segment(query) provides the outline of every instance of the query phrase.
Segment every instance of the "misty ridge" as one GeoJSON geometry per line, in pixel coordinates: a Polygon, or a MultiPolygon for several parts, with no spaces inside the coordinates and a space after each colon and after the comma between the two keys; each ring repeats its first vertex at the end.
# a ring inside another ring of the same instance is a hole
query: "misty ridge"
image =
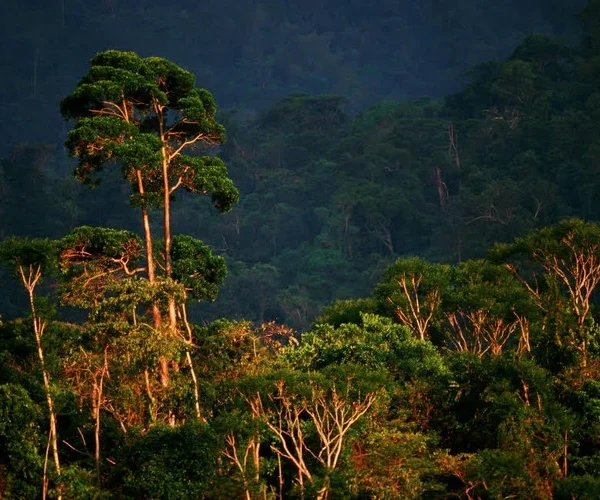
{"type": "Polygon", "coordinates": [[[434,0],[412,1],[312,1],[260,2],[240,0],[185,2],[63,0],[59,2],[6,0],[2,22],[0,66],[0,108],[11,120],[3,125],[3,154],[20,142],[62,143],[65,130],[54,105],[70,90],[94,53],[107,49],[132,50],[144,56],[161,56],[172,60],[194,73],[203,87],[212,91],[220,108],[241,107],[250,111],[262,109],[291,93],[332,94],[346,97],[353,112],[383,100],[412,99],[427,96],[437,98],[459,89],[463,72],[479,61],[506,58],[524,37],[535,33],[553,35],[576,44],[581,32],[575,15],[585,4],[585,0],[509,1],[500,4],[478,0],[460,0],[451,5],[434,0]]]}

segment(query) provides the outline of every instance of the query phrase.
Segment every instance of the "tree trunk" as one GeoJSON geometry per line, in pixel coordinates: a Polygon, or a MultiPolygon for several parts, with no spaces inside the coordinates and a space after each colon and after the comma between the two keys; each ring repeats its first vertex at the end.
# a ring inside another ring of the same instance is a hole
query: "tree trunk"
{"type": "MultiPolygon", "coordinates": [[[[50,375],[45,366],[45,361],[42,340],[46,322],[37,317],[34,300],[34,292],[37,284],[41,277],[41,270],[40,266],[34,271],[32,266],[29,266],[29,271],[27,276],[23,267],[19,265],[19,269],[23,284],[28,293],[32,318],[32,322],[40,365],[43,377],[44,389],[49,412],[49,418],[50,434],[49,439],[52,451],[57,475],[59,479],[58,492],[58,499],[62,500],[60,480],[61,470],[58,451],[57,424],[53,397],[51,392],[50,379],[50,375]]],[[[44,477],[42,482],[46,483],[46,477],[44,477]]]]}
{"type": "Polygon", "coordinates": [[[163,158],[162,162],[163,184],[163,194],[164,214],[163,221],[164,225],[165,265],[165,274],[167,278],[171,278],[172,273],[171,250],[171,239],[170,216],[170,188],[168,174],[168,163],[166,147],[164,145],[161,150],[163,158]]]}
{"type": "MultiPolygon", "coordinates": [[[[155,268],[155,263],[153,255],[153,249],[150,223],[148,210],[144,203],[142,205],[141,212],[144,231],[145,249],[146,254],[148,279],[150,283],[155,283],[156,279],[155,268]]],[[[152,310],[153,324],[155,328],[159,328],[161,326],[162,322],[160,311],[157,305],[153,303],[152,310]]],[[[143,199],[145,192],[143,181],[141,170],[136,170],[136,173],[138,185],[138,191],[143,199]]]]}
{"type": "MultiPolygon", "coordinates": [[[[155,263],[153,255],[153,249],[148,209],[142,199],[142,219],[144,232],[148,280],[153,285],[156,281],[155,263]]],[[[164,356],[159,359],[159,375],[162,387],[167,387],[169,384],[169,372],[168,361],[164,356]]],[[[160,329],[162,322],[161,314],[157,304],[153,302],[152,307],[153,326],[156,330],[160,329]]],[[[143,197],[145,192],[141,170],[136,170],[139,194],[143,197]]]]}
{"type": "MultiPolygon", "coordinates": [[[[163,187],[163,215],[164,241],[165,275],[168,280],[172,277],[171,245],[170,206],[170,199],[171,189],[169,181],[169,160],[167,148],[167,144],[164,132],[162,116],[162,112],[157,107],[157,115],[159,119],[160,134],[160,138],[163,144],[161,149],[162,161],[163,187]]],[[[169,324],[173,333],[177,327],[177,321],[176,308],[174,299],[170,297],[168,303],[169,324]]]]}
{"type": "Polygon", "coordinates": [[[107,348],[104,349],[104,362],[101,370],[99,383],[94,384],[97,386],[94,388],[95,396],[95,400],[93,403],[93,408],[95,423],[95,430],[94,434],[95,440],[95,462],[98,486],[101,482],[101,445],[100,434],[101,428],[100,411],[102,406],[103,390],[103,386],[104,378],[108,370],[107,348]]]}

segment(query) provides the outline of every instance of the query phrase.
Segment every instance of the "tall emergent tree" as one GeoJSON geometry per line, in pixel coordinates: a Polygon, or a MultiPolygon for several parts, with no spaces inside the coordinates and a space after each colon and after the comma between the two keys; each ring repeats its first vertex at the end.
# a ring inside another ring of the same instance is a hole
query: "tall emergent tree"
{"type": "MultiPolygon", "coordinates": [[[[141,58],[135,53],[110,50],[97,54],[91,61],[91,68],[78,84],[73,92],[61,102],[61,111],[65,119],[77,120],[66,142],[69,153],[79,160],[75,175],[84,182],[95,182],[95,175],[107,164],[117,163],[122,166],[123,177],[132,184],[132,203],[140,208],[144,230],[148,280],[153,284],[157,278],[157,264],[153,249],[149,208],[162,208],[164,235],[163,258],[164,279],[173,279],[171,216],[170,205],[172,194],[180,188],[192,193],[211,194],[213,203],[220,212],[229,211],[238,198],[238,193],[221,159],[208,153],[209,149],[223,142],[226,130],[215,119],[216,108],[212,95],[207,90],[196,88],[194,75],[169,61],[158,57],[141,58]]],[[[174,330],[177,325],[175,302],[171,301],[169,305],[169,324],[174,330]]],[[[161,324],[160,313],[155,305],[153,312],[155,327],[161,324]]]]}

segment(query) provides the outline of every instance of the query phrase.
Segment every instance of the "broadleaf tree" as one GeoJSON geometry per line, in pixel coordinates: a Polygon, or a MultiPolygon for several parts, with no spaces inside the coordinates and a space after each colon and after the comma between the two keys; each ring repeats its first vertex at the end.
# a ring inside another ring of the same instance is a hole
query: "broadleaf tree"
{"type": "MultiPolygon", "coordinates": [[[[144,231],[145,271],[150,287],[160,291],[179,278],[181,268],[185,267],[185,276],[181,284],[197,299],[215,300],[216,288],[225,278],[224,263],[218,258],[212,258],[220,270],[212,273],[206,262],[207,248],[195,259],[186,254],[184,263],[173,263],[173,241],[171,223],[171,200],[175,191],[182,189],[192,193],[211,194],[213,204],[221,213],[230,210],[238,198],[238,192],[228,174],[224,162],[210,151],[225,140],[225,129],[216,119],[216,105],[210,92],[196,87],[194,75],[165,59],[157,57],[143,58],[132,52],[109,50],[97,54],[91,61],[91,68],[74,89],[61,103],[61,113],[65,119],[75,121],[66,141],[68,152],[79,161],[74,174],[82,182],[95,183],[100,179],[98,175],[107,165],[120,165],[125,182],[131,183],[131,200],[133,205],[139,207],[144,231]],[[152,234],[151,209],[157,209],[162,215],[163,236],[159,255],[155,255],[155,242],[152,234]]],[[[183,307],[186,294],[170,294],[165,304],[157,293],[151,308],[154,329],[158,332],[177,333],[179,317],[186,319],[184,309],[177,315],[177,307],[183,307]],[[168,329],[163,328],[163,316],[168,310],[168,329]]],[[[163,357],[159,362],[161,383],[166,386],[169,380],[169,360],[163,357]]]]}
{"type": "MultiPolygon", "coordinates": [[[[98,172],[111,163],[121,163],[124,178],[132,184],[132,200],[141,210],[149,282],[154,282],[157,275],[149,208],[162,208],[164,277],[171,280],[173,273],[171,215],[170,205],[173,193],[180,188],[192,193],[211,194],[213,205],[221,212],[229,211],[238,198],[238,192],[228,175],[224,162],[210,153],[210,149],[224,142],[225,128],[215,119],[216,105],[210,92],[196,87],[194,75],[165,59],[157,57],[143,58],[132,52],[109,50],[92,57],[90,71],[80,81],[73,92],[61,102],[61,111],[65,119],[75,119],[75,124],[70,132],[66,145],[71,155],[79,159],[75,175],[84,182],[96,182],[98,172]]],[[[172,329],[176,328],[177,320],[175,302],[169,303],[169,322],[172,329]]],[[[155,306],[154,313],[155,327],[160,325],[160,315],[155,306]]]]}

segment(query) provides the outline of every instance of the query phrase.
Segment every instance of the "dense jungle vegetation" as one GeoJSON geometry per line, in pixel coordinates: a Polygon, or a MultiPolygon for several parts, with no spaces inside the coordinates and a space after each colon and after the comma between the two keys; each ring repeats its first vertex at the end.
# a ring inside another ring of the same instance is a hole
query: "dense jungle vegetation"
{"type": "MultiPolygon", "coordinates": [[[[230,85],[216,86],[230,106],[217,112],[209,73],[192,74],[168,59],[115,50],[98,52],[53,105],[64,119],[64,150],[34,141],[44,131],[32,129],[32,141],[12,148],[0,161],[0,260],[4,266],[0,307],[0,498],[220,498],[595,499],[600,497],[600,347],[597,288],[600,281],[600,206],[594,201],[600,185],[600,1],[592,0],[580,13],[582,39],[565,41],[546,34],[523,35],[510,54],[470,66],[463,85],[440,97],[406,99],[394,93],[392,76],[356,73],[370,57],[375,66],[392,57],[435,60],[385,43],[387,2],[364,13],[359,2],[349,2],[346,37],[381,31],[379,43],[342,58],[343,33],[326,30],[335,19],[315,1],[314,19],[288,17],[295,3],[280,12],[262,4],[246,27],[271,37],[268,25],[292,32],[311,22],[315,29],[296,50],[324,56],[315,61],[335,85],[320,81],[295,58],[297,69],[268,43],[248,45],[230,85]],[[231,107],[245,82],[257,106],[231,107]],[[301,92],[284,92],[286,79],[296,82],[301,92]]],[[[36,15],[56,16],[44,37],[77,51],[86,50],[63,37],[78,8],[97,23],[127,9],[151,17],[152,4],[140,1],[135,8],[109,2],[91,7],[84,2],[41,8],[36,15]]],[[[209,14],[196,7],[162,16],[165,29],[209,14]]],[[[20,87],[3,83],[17,132],[28,115],[15,113],[20,87]]],[[[31,103],[63,84],[49,78],[45,86],[33,78],[31,103]]],[[[434,1],[411,4],[411,16],[428,14],[440,6],[434,1]]],[[[219,68],[217,49],[200,45],[201,56],[219,68]]],[[[476,25],[477,18],[454,11],[448,21],[476,25]]],[[[567,11],[557,0],[548,10],[558,21],[567,11]]],[[[441,44],[477,53],[465,41],[441,44]]],[[[422,71],[404,76],[416,89],[422,71]]],[[[42,75],[41,49],[33,68],[42,75]]],[[[511,20],[525,7],[514,5],[511,20]]],[[[496,11],[499,26],[508,14],[496,11]]]]}

